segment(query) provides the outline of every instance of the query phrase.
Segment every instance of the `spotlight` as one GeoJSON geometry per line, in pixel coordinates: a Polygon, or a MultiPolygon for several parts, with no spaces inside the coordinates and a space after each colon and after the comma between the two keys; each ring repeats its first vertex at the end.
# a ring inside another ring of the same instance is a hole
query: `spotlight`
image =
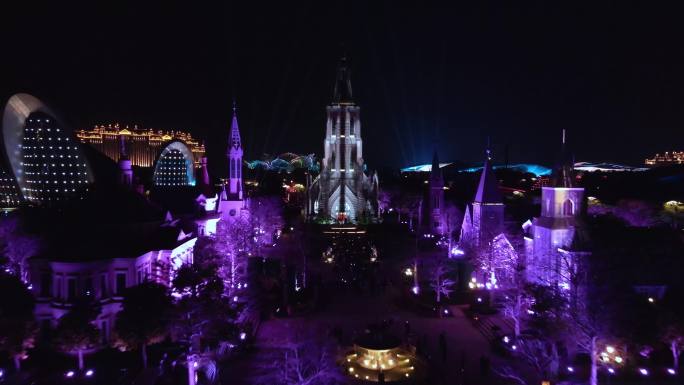
{"type": "Polygon", "coordinates": [[[574,373],[574,368],[572,366],[568,366],[567,369],[568,372],[570,373],[574,373]]]}
{"type": "Polygon", "coordinates": [[[649,374],[649,373],[648,369],[644,368],[639,368],[639,373],[644,376],[648,376],[649,374]]]}
{"type": "Polygon", "coordinates": [[[92,377],[94,374],[94,370],[92,369],[90,369],[86,371],[85,374],[86,377],[92,377]]]}
{"type": "Polygon", "coordinates": [[[66,371],[65,377],[70,378],[74,377],[75,373],[74,371],[68,371],[67,373],[66,371]]]}
{"type": "Polygon", "coordinates": [[[667,373],[671,375],[675,375],[676,374],[676,370],[672,368],[668,368],[667,371],[667,373]]]}

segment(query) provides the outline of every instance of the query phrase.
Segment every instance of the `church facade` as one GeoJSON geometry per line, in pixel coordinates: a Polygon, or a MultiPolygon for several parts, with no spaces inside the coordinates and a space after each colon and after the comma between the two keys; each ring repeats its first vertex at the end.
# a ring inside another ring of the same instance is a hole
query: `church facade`
{"type": "Polygon", "coordinates": [[[497,179],[491,164],[491,157],[488,150],[486,158],[484,163],[477,190],[472,202],[466,206],[464,218],[461,230],[459,245],[461,249],[469,253],[478,251],[488,246],[493,239],[504,232],[504,206],[497,179]]]}
{"type": "Polygon", "coordinates": [[[309,220],[320,219],[325,221],[334,220],[345,222],[374,221],[378,216],[378,181],[377,172],[367,176],[363,156],[363,144],[361,134],[360,107],[353,101],[350,74],[346,58],[342,58],[338,67],[332,103],[327,106],[326,133],[324,141],[324,155],[322,160],[320,173],[311,183],[308,188],[308,203],[306,209],[306,215],[309,220]]]}

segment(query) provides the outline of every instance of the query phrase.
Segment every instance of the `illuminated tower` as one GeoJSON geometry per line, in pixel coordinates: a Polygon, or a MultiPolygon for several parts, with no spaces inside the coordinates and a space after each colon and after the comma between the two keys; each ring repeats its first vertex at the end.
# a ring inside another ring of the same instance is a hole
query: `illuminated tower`
{"type": "Polygon", "coordinates": [[[227,153],[229,168],[228,180],[221,193],[218,205],[218,210],[221,214],[221,218],[228,218],[235,217],[245,206],[243,198],[242,168],[243,150],[241,144],[240,134],[237,119],[236,106],[234,101],[233,106],[233,114],[231,126],[231,131],[227,153]]]}
{"type": "Polygon", "coordinates": [[[130,188],[133,183],[133,173],[131,165],[131,161],[126,151],[125,139],[123,135],[120,138],[120,150],[118,162],[119,170],[119,183],[124,186],[130,188]]]}
{"type": "Polygon", "coordinates": [[[446,225],[444,219],[444,184],[442,172],[440,168],[437,152],[435,150],[433,157],[429,182],[429,186],[426,198],[423,205],[425,211],[424,232],[433,234],[442,235],[446,230],[446,225]]]}
{"type": "Polygon", "coordinates": [[[210,186],[210,178],[208,173],[207,158],[208,157],[204,156],[200,159],[200,167],[201,175],[200,182],[202,186],[210,186]]]}
{"type": "Polygon", "coordinates": [[[227,153],[229,164],[229,171],[228,188],[227,193],[230,198],[237,200],[242,200],[243,196],[242,174],[243,150],[241,146],[241,141],[236,112],[236,107],[234,102],[233,107],[233,115],[232,119],[230,144],[227,153]]]}
{"type": "Polygon", "coordinates": [[[475,196],[471,204],[467,204],[463,224],[461,230],[460,247],[467,251],[480,250],[488,245],[492,239],[503,232],[504,228],[504,207],[501,194],[500,195],[497,179],[491,164],[491,152],[487,148],[485,160],[475,196]]]}
{"type": "Polygon", "coordinates": [[[564,259],[562,253],[568,256],[581,251],[585,243],[585,232],[582,223],[582,216],[585,207],[584,196],[584,188],[574,186],[572,156],[566,147],[565,138],[565,131],[563,131],[561,154],[560,158],[553,171],[551,186],[542,188],[541,207],[541,216],[533,219],[530,226],[526,226],[527,235],[526,240],[527,267],[526,272],[528,280],[541,283],[559,282],[560,270],[564,259]]]}
{"type": "Polygon", "coordinates": [[[313,212],[307,213],[310,218],[315,215],[324,220],[330,219],[355,222],[363,218],[374,219],[378,216],[377,193],[377,176],[369,177],[365,174],[361,133],[360,109],[353,100],[350,73],[345,56],[338,65],[332,101],[326,108],[326,133],[324,141],[324,156],[322,161],[320,174],[312,184],[309,195],[313,201],[311,208],[313,212]]]}

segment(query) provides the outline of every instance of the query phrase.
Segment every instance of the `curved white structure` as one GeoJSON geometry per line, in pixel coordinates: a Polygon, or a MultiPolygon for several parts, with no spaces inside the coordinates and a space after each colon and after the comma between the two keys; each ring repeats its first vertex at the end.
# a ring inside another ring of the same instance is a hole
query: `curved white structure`
{"type": "Polygon", "coordinates": [[[155,163],[153,178],[153,182],[155,186],[164,187],[171,187],[194,186],[195,182],[193,155],[191,150],[181,141],[171,141],[161,152],[155,163]]]}
{"type": "Polygon", "coordinates": [[[87,191],[88,186],[93,180],[89,165],[71,129],[48,107],[40,100],[28,94],[21,93],[11,96],[3,112],[2,128],[5,150],[12,173],[19,187],[23,199],[38,204],[60,200],[87,191]]]}

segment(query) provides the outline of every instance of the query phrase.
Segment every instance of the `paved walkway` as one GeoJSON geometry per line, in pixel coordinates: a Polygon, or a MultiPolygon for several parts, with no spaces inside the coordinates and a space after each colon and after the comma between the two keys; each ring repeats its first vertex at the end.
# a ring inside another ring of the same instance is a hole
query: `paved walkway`
{"type": "Polygon", "coordinates": [[[414,338],[424,347],[427,361],[431,366],[429,383],[437,385],[442,384],[486,385],[496,383],[491,378],[483,380],[480,375],[480,357],[490,356],[489,344],[485,337],[476,329],[458,305],[450,308],[454,316],[445,318],[425,318],[395,306],[395,296],[389,295],[367,296],[339,295],[325,310],[303,317],[268,320],[262,324],[256,339],[256,352],[250,358],[231,369],[231,384],[247,384],[258,363],[249,361],[259,359],[258,350],[263,350],[286,341],[294,335],[312,333],[321,335],[336,327],[342,329],[343,341],[351,341],[371,323],[376,323],[392,319],[391,331],[398,336],[404,336],[404,321],[409,321],[414,338]],[[447,344],[447,359],[442,362],[438,341],[440,333],[445,333],[447,344]]]}

